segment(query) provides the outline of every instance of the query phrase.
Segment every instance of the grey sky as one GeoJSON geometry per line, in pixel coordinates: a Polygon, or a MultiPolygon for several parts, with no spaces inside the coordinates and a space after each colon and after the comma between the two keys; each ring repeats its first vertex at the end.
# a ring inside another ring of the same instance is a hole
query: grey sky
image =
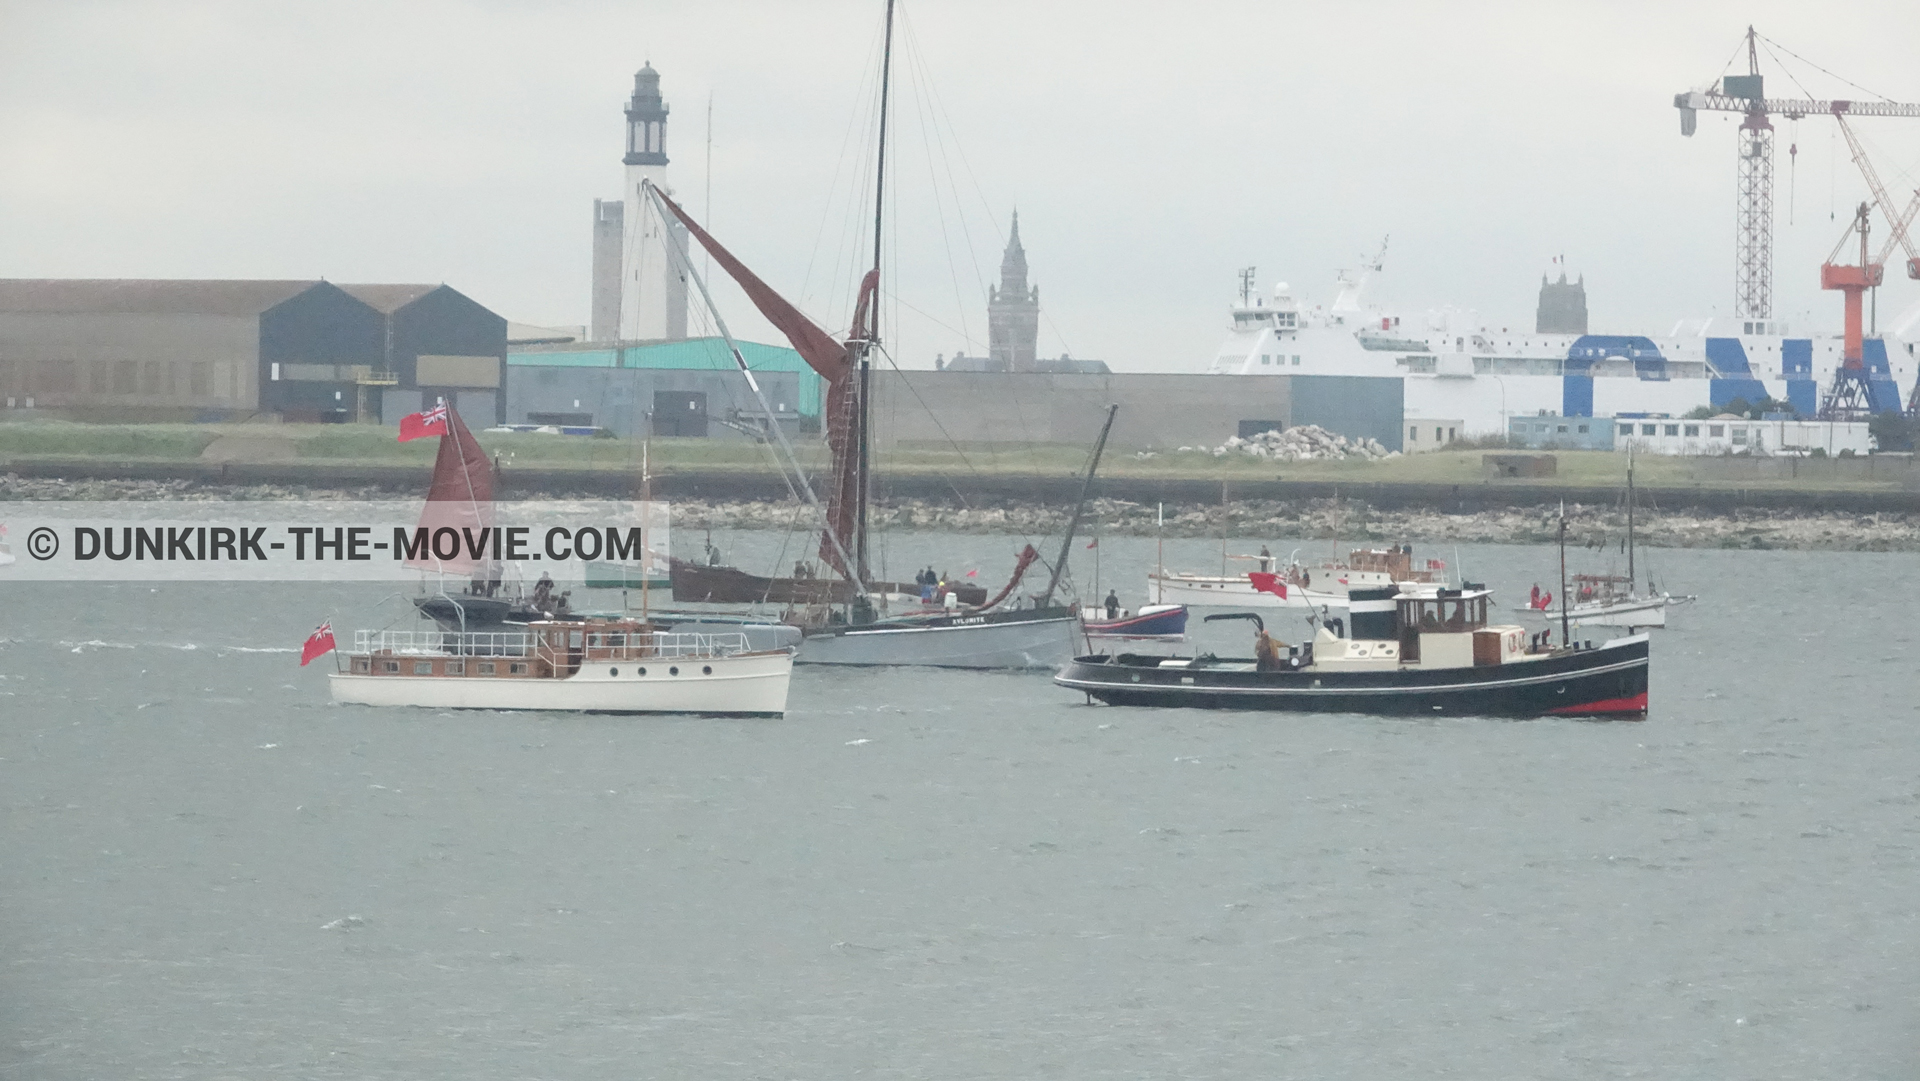
{"type": "MultiPolygon", "coordinates": [[[[915,367],[984,337],[984,283],[995,275],[1008,212],[1016,203],[1043,306],[1041,353],[1103,358],[1126,369],[1194,369],[1214,352],[1241,265],[1324,302],[1333,272],[1393,236],[1377,295],[1410,311],[1444,303],[1477,309],[1490,326],[1530,326],[1537,277],[1556,253],[1587,278],[1596,330],[1664,333],[1677,318],[1731,311],[1734,120],[1705,114],[1696,137],[1681,138],[1671,96],[1719,75],[1749,20],[1776,41],[1882,95],[1920,102],[1910,43],[1920,39],[1920,4],[1252,4],[903,2],[909,39],[898,78],[895,352],[915,367]],[[929,81],[945,112],[931,180],[923,121],[929,81]]],[[[621,106],[642,60],[654,63],[673,111],[668,142],[677,192],[750,264],[834,330],[848,317],[857,210],[869,200],[865,129],[847,134],[867,103],[880,0],[791,3],[157,2],[0,2],[0,276],[326,277],[338,280],[446,281],[519,322],[585,323],[591,200],[620,191],[621,106]],[[714,99],[712,205],[705,200],[705,111],[714,99]]],[[[1818,269],[1864,186],[1822,117],[1779,127],[1777,310],[1801,329],[1837,330],[1840,297],[1817,289],[1818,269]]],[[[1892,188],[1920,184],[1920,120],[1862,121],[1892,188]]],[[[1883,320],[1920,296],[1895,270],[1880,304],[1883,320]]],[[[1865,96],[1795,63],[1813,94],[1865,96]]],[[[726,310],[738,333],[772,337],[735,298],[726,310]]],[[[1770,95],[1796,92],[1766,59],[1770,95]]]]}

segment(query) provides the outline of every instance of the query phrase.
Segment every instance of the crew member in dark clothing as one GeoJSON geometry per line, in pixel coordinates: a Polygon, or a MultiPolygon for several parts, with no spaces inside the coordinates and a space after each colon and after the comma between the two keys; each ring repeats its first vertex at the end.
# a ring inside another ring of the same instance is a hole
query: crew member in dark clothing
{"type": "Polygon", "coordinates": [[[1119,618],[1120,606],[1116,591],[1110,590],[1104,601],[1107,619],[1114,620],[1119,618]]]}
{"type": "Polygon", "coordinates": [[[1270,569],[1272,558],[1269,549],[1263,544],[1260,550],[1259,557],[1259,568],[1262,573],[1267,573],[1270,569]]]}

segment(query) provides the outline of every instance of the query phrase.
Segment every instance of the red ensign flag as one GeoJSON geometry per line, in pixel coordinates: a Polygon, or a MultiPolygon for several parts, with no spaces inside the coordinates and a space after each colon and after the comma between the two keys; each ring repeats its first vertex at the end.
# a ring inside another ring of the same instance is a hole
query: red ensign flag
{"type": "Polygon", "coordinates": [[[432,409],[424,412],[406,415],[400,419],[398,441],[403,442],[430,436],[440,436],[448,434],[447,409],[446,403],[442,402],[432,409]]]}
{"type": "Polygon", "coordinates": [[[306,666],[315,659],[335,649],[336,645],[329,621],[319,626],[309,637],[303,645],[301,653],[301,666],[306,666]]]}
{"type": "Polygon", "coordinates": [[[1288,596],[1286,583],[1281,580],[1277,574],[1261,572],[1250,572],[1248,576],[1254,589],[1260,592],[1266,592],[1284,599],[1288,596]]]}
{"type": "Polygon", "coordinates": [[[1085,546],[1088,549],[1094,549],[1098,547],[1098,540],[1096,537],[1085,546]]]}

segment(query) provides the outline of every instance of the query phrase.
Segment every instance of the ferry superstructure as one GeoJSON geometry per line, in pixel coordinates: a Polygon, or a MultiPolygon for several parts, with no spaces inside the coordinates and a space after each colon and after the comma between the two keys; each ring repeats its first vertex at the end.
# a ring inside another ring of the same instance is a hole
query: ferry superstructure
{"type": "MultiPolygon", "coordinates": [[[[1396,377],[1404,379],[1404,414],[1409,428],[1424,420],[1450,420],[1462,437],[1505,433],[1510,416],[1546,414],[1580,417],[1646,414],[1680,416],[1700,406],[1722,407],[1737,398],[1753,401],[1763,397],[1790,402],[1802,416],[1814,416],[1842,361],[1841,336],[1793,336],[1779,321],[1714,319],[1684,320],[1665,335],[1544,334],[1487,324],[1471,311],[1441,308],[1409,317],[1372,305],[1364,294],[1375,268],[1336,275],[1334,301],[1321,307],[1304,304],[1281,282],[1267,298],[1245,290],[1233,308],[1231,328],[1206,369],[1211,373],[1396,377]]],[[[1891,331],[1863,342],[1873,412],[1903,411],[1915,380],[1915,343],[1920,340],[1920,304],[1891,323],[1891,331]]]]}

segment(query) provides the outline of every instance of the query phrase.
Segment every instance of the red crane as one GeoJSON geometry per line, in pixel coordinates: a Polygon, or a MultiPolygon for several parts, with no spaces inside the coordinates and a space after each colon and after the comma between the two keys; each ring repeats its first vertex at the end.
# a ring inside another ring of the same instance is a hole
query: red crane
{"type": "MultiPolygon", "coordinates": [[[[1920,279],[1920,256],[1909,237],[1908,228],[1920,208],[1920,190],[1906,208],[1896,208],[1856,134],[1840,112],[1833,113],[1851,153],[1884,217],[1889,222],[1889,235],[1878,253],[1869,255],[1870,203],[1859,204],[1853,221],[1821,268],[1821,288],[1842,291],[1845,297],[1843,360],[1820,406],[1820,420],[1862,420],[1872,415],[1871,395],[1863,359],[1863,296],[1866,290],[1879,287],[1884,277],[1884,267],[1896,244],[1907,254],[1906,271],[1909,278],[1920,279]],[[1859,242],[1859,263],[1851,265],[1837,263],[1842,250],[1856,234],[1859,242]]],[[[1920,382],[1914,393],[1920,398],[1920,382]]]]}
{"type": "Polygon", "coordinates": [[[1681,131],[1686,137],[1695,134],[1698,110],[1744,113],[1738,136],[1738,216],[1736,240],[1736,311],[1740,319],[1771,320],[1773,127],[1769,115],[1781,115],[1793,120],[1824,113],[1836,116],[1920,117],[1920,105],[1882,101],[1775,99],[1766,97],[1758,64],[1759,36],[1751,25],[1745,34],[1749,74],[1725,76],[1705,90],[1675,94],[1674,103],[1681,115],[1681,131]]]}

